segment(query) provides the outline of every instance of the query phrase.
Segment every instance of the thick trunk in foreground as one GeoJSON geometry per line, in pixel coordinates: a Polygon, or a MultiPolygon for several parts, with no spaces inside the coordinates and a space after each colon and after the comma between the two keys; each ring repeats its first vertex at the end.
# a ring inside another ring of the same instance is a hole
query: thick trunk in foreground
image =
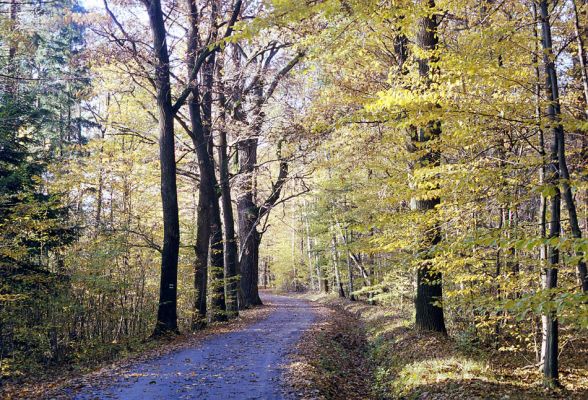
{"type": "MultiPolygon", "coordinates": [[[[416,315],[416,329],[446,333],[443,309],[441,304],[442,298],[442,276],[440,272],[433,269],[429,260],[425,255],[417,272],[417,292],[415,301],[416,315]]],[[[424,52],[436,51],[438,45],[437,30],[437,17],[433,12],[435,5],[434,0],[426,0],[421,2],[427,10],[427,14],[418,21],[417,44],[424,52]]],[[[419,143],[416,149],[425,147],[424,143],[436,140],[441,134],[441,121],[431,121],[427,126],[420,128],[412,139],[413,143],[419,143]]],[[[430,54],[424,58],[418,60],[419,75],[422,81],[426,91],[431,83],[434,70],[430,68],[430,63],[435,61],[435,54],[430,54]]],[[[434,215],[430,218],[436,219],[435,208],[441,202],[437,196],[426,200],[420,199],[412,199],[412,209],[434,215]]],[[[438,223],[434,221],[432,226],[427,227],[421,245],[424,253],[441,240],[438,223]]],[[[439,165],[441,156],[438,150],[429,149],[417,162],[416,168],[426,168],[439,165]]]]}
{"type": "MultiPolygon", "coordinates": [[[[211,276],[211,312],[209,317],[211,321],[226,320],[224,297],[224,271],[222,228],[218,198],[216,194],[216,180],[213,161],[211,153],[212,95],[213,78],[212,73],[216,55],[212,53],[205,63],[203,69],[205,83],[204,88],[205,92],[202,98],[202,103],[203,114],[201,114],[200,96],[197,84],[192,88],[192,92],[188,100],[188,104],[191,122],[191,136],[197,156],[200,175],[200,179],[196,247],[195,278],[195,311],[193,321],[193,329],[201,328],[206,322],[207,316],[207,291],[208,272],[211,276]],[[207,265],[210,258],[210,269],[207,265]]],[[[190,19],[191,25],[188,48],[188,61],[189,71],[193,70],[197,62],[198,24],[198,12],[194,0],[188,0],[190,9],[190,19]]],[[[213,4],[213,21],[216,14],[216,10],[213,4]]]]}
{"type": "Polygon", "coordinates": [[[162,253],[159,303],[156,326],[154,332],[155,336],[169,332],[177,332],[177,274],[180,237],[177,195],[174,129],[174,114],[172,105],[170,81],[169,60],[165,29],[160,0],[152,0],[146,3],[154,42],[156,68],[157,104],[159,112],[159,137],[161,180],[161,192],[163,212],[164,238],[162,253]]]}

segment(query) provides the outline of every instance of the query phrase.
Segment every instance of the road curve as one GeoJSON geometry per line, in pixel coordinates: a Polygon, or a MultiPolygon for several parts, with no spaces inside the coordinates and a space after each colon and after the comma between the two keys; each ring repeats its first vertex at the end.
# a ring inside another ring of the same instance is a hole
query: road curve
{"type": "Polygon", "coordinates": [[[282,296],[266,295],[261,299],[277,308],[267,317],[241,330],[229,333],[216,335],[204,340],[198,347],[185,349],[134,366],[117,381],[104,385],[100,388],[84,388],[72,398],[79,400],[114,399],[136,400],[166,399],[261,399],[276,400],[285,398],[284,385],[280,382],[281,366],[287,361],[286,357],[303,332],[313,323],[315,316],[312,305],[305,301],[282,296]]]}

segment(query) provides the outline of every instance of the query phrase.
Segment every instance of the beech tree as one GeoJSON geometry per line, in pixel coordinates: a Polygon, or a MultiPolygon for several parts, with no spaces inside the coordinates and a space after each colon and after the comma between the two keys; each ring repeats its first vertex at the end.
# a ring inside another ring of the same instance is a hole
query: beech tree
{"type": "Polygon", "coordinates": [[[249,116],[248,129],[238,140],[239,186],[237,197],[237,213],[239,232],[240,308],[245,308],[262,304],[258,292],[259,270],[259,248],[263,232],[259,232],[258,227],[261,221],[265,218],[279,199],[284,185],[288,176],[288,161],[281,153],[280,145],[278,142],[276,155],[279,162],[279,172],[267,198],[257,203],[257,188],[255,182],[256,171],[258,160],[257,151],[265,119],[264,106],[272,96],[280,81],[292,70],[302,57],[302,52],[296,55],[269,80],[266,76],[269,72],[275,57],[283,46],[273,41],[266,48],[254,53],[252,60],[247,60],[257,67],[251,82],[243,81],[234,95],[234,119],[245,124],[249,116]],[[250,107],[246,113],[244,100],[246,96],[250,97],[250,107]]]}
{"type": "MultiPolygon", "coordinates": [[[[429,247],[438,245],[441,240],[441,234],[439,224],[434,215],[430,217],[433,223],[424,230],[422,241],[422,250],[424,260],[417,270],[417,291],[415,300],[416,310],[416,325],[418,329],[446,332],[442,305],[442,274],[427,262],[429,247]]],[[[422,90],[428,90],[437,72],[435,64],[438,59],[437,17],[434,0],[422,1],[424,17],[418,20],[417,36],[416,41],[424,56],[419,56],[418,61],[419,76],[423,79],[422,90]]],[[[433,148],[441,133],[441,121],[430,121],[423,127],[417,127],[411,139],[416,150],[425,147],[425,153],[421,155],[417,161],[418,167],[439,167],[441,156],[440,151],[433,148]]],[[[440,198],[434,194],[426,195],[424,199],[416,198],[411,200],[411,206],[414,210],[435,213],[435,209],[440,203],[440,198]]],[[[437,107],[434,103],[429,107],[437,107]]],[[[433,191],[436,183],[433,183],[433,191]]],[[[428,184],[424,181],[423,186],[428,184]]],[[[417,181],[417,185],[422,183],[417,181]]]]}

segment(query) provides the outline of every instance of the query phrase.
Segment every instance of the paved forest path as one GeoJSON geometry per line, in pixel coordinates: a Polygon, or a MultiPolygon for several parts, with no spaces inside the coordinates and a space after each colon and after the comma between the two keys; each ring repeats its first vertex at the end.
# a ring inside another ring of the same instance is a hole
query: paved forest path
{"type": "Polygon", "coordinates": [[[74,398],[81,400],[108,399],[142,400],[155,399],[281,399],[285,397],[280,379],[281,365],[287,362],[286,357],[303,332],[311,325],[315,318],[315,313],[311,304],[305,301],[282,296],[266,294],[261,297],[264,302],[272,304],[275,308],[268,317],[241,330],[229,333],[216,335],[205,339],[200,346],[181,350],[134,366],[118,380],[101,389],[93,388],[82,389],[74,398]]]}

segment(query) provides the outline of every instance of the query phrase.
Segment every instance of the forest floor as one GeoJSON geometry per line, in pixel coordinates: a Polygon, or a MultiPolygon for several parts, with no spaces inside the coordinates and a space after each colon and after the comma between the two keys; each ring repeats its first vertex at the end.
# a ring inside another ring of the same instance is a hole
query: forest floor
{"type": "Polygon", "coordinates": [[[540,386],[541,374],[535,366],[529,366],[528,355],[500,351],[464,343],[457,338],[415,331],[411,317],[393,307],[377,306],[324,296],[304,296],[322,305],[317,322],[302,338],[286,374],[301,399],[416,399],[421,400],[464,399],[534,400],[545,399],[588,399],[588,341],[567,344],[562,350],[560,372],[563,389],[547,392],[540,386]]]}
{"type": "Polygon", "coordinates": [[[376,306],[325,296],[281,296],[265,293],[261,296],[266,306],[244,311],[239,318],[228,323],[215,325],[195,334],[181,335],[168,342],[150,342],[142,352],[106,365],[90,373],[64,374],[59,378],[20,385],[6,386],[0,393],[2,399],[77,399],[84,400],[107,399],[268,399],[343,399],[347,400],[374,399],[417,399],[421,400],[464,399],[536,400],[541,399],[588,399],[588,343],[574,343],[564,346],[561,358],[562,390],[547,392],[540,387],[540,373],[524,357],[463,344],[456,338],[415,331],[409,316],[392,307],[376,306]]]}
{"type": "Polygon", "coordinates": [[[135,356],[109,364],[91,373],[5,389],[0,396],[7,399],[78,399],[83,400],[106,399],[180,399],[184,398],[221,399],[278,399],[298,397],[282,379],[282,366],[287,363],[287,356],[304,331],[310,327],[315,319],[320,305],[314,305],[304,300],[264,293],[262,298],[266,306],[243,312],[239,320],[216,326],[194,335],[183,335],[168,343],[161,343],[155,348],[135,356]]]}

